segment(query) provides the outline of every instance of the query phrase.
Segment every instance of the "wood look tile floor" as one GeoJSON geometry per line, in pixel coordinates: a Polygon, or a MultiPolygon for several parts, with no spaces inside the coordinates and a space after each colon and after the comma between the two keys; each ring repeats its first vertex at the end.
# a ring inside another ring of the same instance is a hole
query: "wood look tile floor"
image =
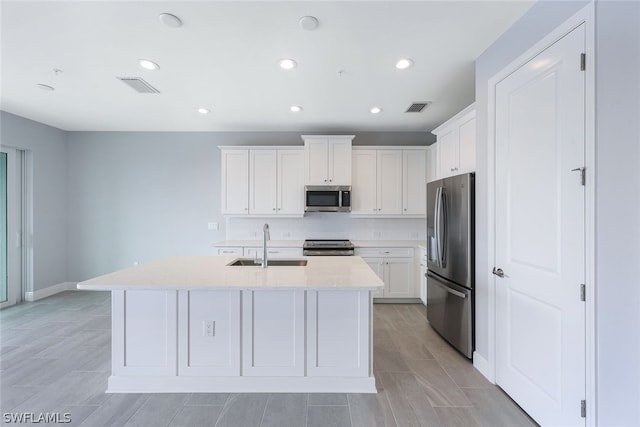
{"type": "Polygon", "coordinates": [[[374,304],[374,368],[378,394],[224,394],[216,393],[170,394],[105,394],[110,368],[110,292],[68,291],[36,302],[20,304],[0,311],[0,402],[3,425],[6,413],[70,413],[71,422],[59,425],[91,427],[106,426],[228,426],[235,427],[268,426],[280,427],[385,426],[536,426],[534,422],[498,388],[490,383],[429,327],[423,305],[374,304]]]}

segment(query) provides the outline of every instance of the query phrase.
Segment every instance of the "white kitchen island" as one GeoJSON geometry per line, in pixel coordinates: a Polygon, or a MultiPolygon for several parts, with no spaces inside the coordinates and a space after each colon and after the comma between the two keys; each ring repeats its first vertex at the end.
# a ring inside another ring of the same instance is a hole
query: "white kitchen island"
{"type": "Polygon", "coordinates": [[[109,379],[107,392],[333,392],[376,393],[375,380],[372,369],[372,293],[383,286],[382,282],[360,257],[309,257],[307,266],[228,266],[236,257],[202,256],[183,256],[162,259],[81,282],[76,287],[85,290],[108,290],[112,292],[112,374],[109,379]]]}

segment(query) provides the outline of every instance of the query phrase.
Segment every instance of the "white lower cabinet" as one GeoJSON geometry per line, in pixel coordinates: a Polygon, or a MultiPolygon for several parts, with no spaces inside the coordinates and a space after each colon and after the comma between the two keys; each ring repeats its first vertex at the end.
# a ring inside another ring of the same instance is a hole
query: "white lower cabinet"
{"type": "Polygon", "coordinates": [[[216,255],[227,256],[234,256],[232,255],[242,256],[243,254],[243,248],[241,247],[216,247],[214,250],[216,255]]]}
{"type": "Polygon", "coordinates": [[[242,376],[304,376],[305,348],[305,296],[303,290],[293,291],[289,290],[277,291],[243,291],[242,302],[242,323],[243,327],[242,360],[242,376]]]}
{"type": "Polygon", "coordinates": [[[263,290],[220,290],[112,290],[112,374],[108,382],[108,392],[334,392],[375,393],[375,380],[372,373],[371,312],[370,291],[346,289],[334,290],[273,289],[263,290]]]}
{"type": "MultiPolygon", "coordinates": [[[[300,257],[304,254],[302,248],[286,247],[267,247],[267,255],[268,259],[271,257],[275,258],[290,257],[300,257]]],[[[244,256],[250,258],[256,258],[261,259],[263,256],[263,248],[245,247],[243,253],[244,256]]]]}
{"type": "Polygon", "coordinates": [[[426,275],[427,269],[427,253],[426,248],[422,247],[420,249],[420,260],[418,273],[420,276],[420,299],[425,306],[427,303],[427,279],[426,275]]]}
{"type": "Polygon", "coordinates": [[[370,296],[368,291],[336,290],[338,291],[307,291],[307,377],[368,377],[371,372],[370,362],[371,354],[371,332],[368,326],[371,314],[370,296]]]}
{"type": "Polygon", "coordinates": [[[178,340],[178,376],[235,376],[240,375],[240,291],[178,291],[178,311],[184,319],[179,321],[178,340]]]}
{"type": "Polygon", "coordinates": [[[112,348],[112,370],[114,376],[155,377],[160,376],[175,376],[177,363],[177,291],[151,290],[121,290],[112,292],[112,327],[113,331],[112,348]]]}
{"type": "Polygon", "coordinates": [[[383,280],[384,284],[383,290],[373,293],[373,298],[414,298],[420,295],[416,292],[414,248],[356,248],[356,255],[361,256],[367,263],[378,275],[383,280]]]}

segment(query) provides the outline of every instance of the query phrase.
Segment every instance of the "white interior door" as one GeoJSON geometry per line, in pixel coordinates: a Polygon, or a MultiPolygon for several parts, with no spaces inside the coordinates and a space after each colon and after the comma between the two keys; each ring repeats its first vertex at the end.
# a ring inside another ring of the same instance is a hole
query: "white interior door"
{"type": "Polygon", "coordinates": [[[580,287],[585,279],[584,189],[580,172],[573,169],[584,167],[585,125],[585,77],[580,68],[580,56],[585,46],[585,29],[582,25],[563,37],[496,85],[496,104],[495,255],[496,267],[503,270],[504,277],[496,277],[496,382],[541,425],[585,425],[581,413],[581,400],[585,398],[585,306],[580,297],[580,287]]]}

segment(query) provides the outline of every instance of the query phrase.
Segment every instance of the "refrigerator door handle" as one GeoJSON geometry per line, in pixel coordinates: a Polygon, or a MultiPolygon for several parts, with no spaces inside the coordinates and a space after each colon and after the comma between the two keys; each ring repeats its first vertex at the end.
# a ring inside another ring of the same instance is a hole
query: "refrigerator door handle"
{"type": "Polygon", "coordinates": [[[441,193],[442,187],[438,187],[436,190],[435,200],[434,215],[434,226],[435,248],[435,257],[436,265],[440,268],[442,268],[441,261],[440,246],[441,248],[440,229],[440,216],[441,208],[440,210],[441,197],[441,193]]]}
{"type": "Polygon", "coordinates": [[[444,268],[446,263],[447,226],[447,219],[446,192],[444,187],[439,187],[438,200],[438,255],[439,253],[438,263],[440,268],[444,268]]]}
{"type": "Polygon", "coordinates": [[[441,288],[447,292],[454,295],[464,299],[465,297],[466,299],[467,295],[463,293],[448,287],[445,285],[436,281],[434,281],[431,283],[441,288]]]}

